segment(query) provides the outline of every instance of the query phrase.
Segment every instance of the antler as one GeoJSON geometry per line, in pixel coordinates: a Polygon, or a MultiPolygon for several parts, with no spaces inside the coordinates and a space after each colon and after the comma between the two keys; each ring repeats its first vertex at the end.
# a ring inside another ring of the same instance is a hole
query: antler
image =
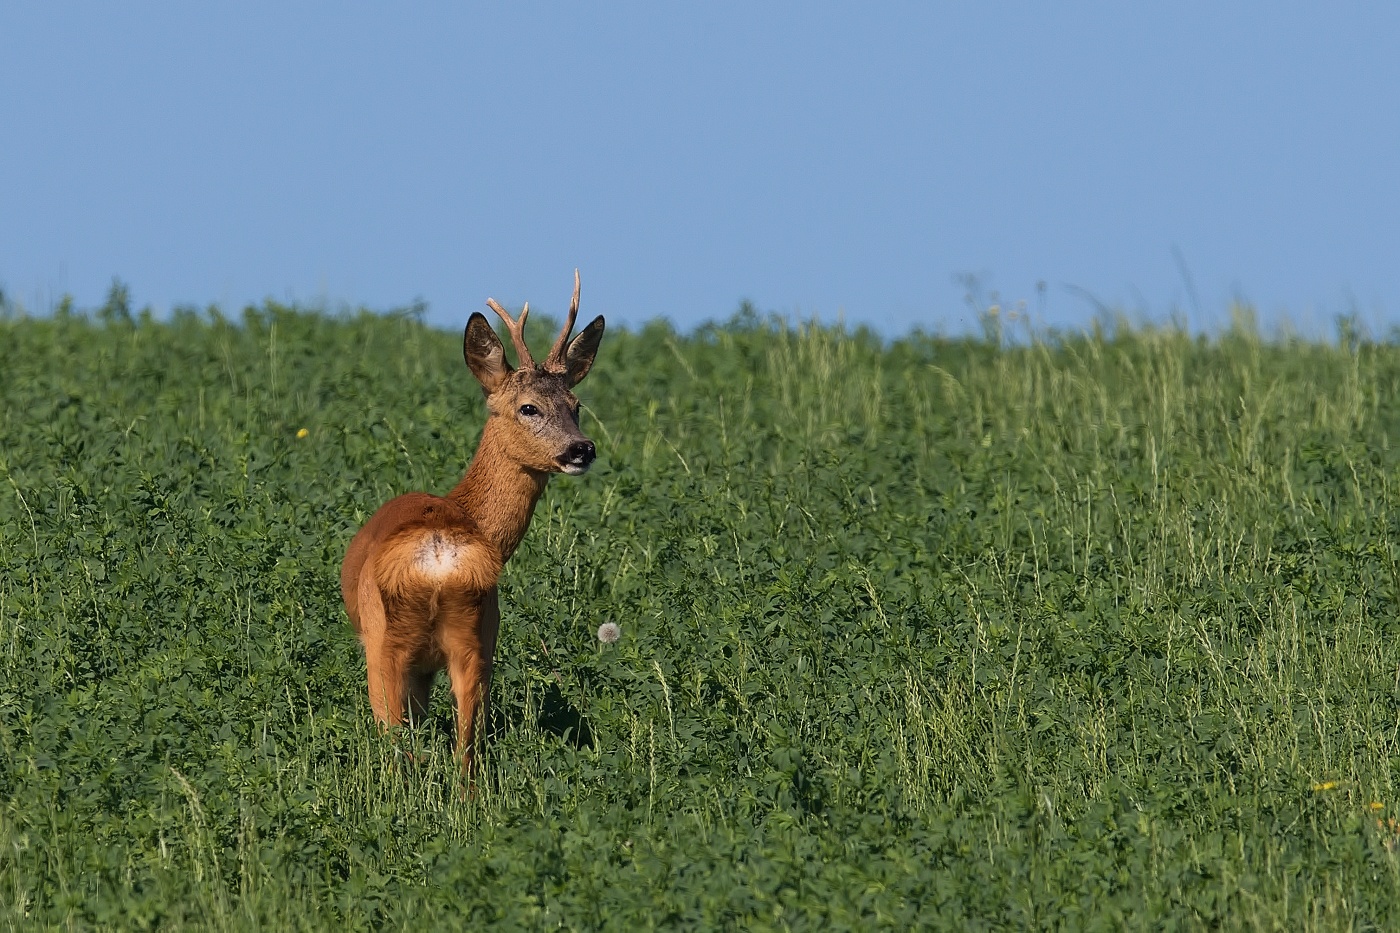
{"type": "Polygon", "coordinates": [[[524,306],[518,319],[512,319],[504,309],[492,298],[488,298],[486,304],[500,316],[505,323],[517,354],[519,367],[524,368],[532,368],[536,365],[530,353],[524,337],[523,329],[528,315],[528,301],[524,306]]]}
{"type": "Polygon", "coordinates": [[[578,269],[576,267],[574,289],[570,308],[566,321],[543,366],[545,370],[556,373],[563,373],[567,372],[566,352],[568,339],[576,320],[579,306],[580,290],[580,281],[578,269]]]}

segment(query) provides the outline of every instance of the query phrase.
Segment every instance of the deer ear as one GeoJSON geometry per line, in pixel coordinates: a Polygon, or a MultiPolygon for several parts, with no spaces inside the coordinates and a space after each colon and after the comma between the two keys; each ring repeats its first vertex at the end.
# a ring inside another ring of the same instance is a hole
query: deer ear
{"type": "Polygon", "coordinates": [[[464,331],[463,350],[465,362],[488,396],[498,389],[512,370],[505,357],[503,345],[484,315],[475,311],[471,316],[464,331]]]}
{"type": "Polygon", "coordinates": [[[566,371],[565,375],[567,383],[571,387],[582,381],[591,369],[598,350],[604,329],[604,318],[600,315],[579,333],[569,344],[565,354],[566,371]]]}

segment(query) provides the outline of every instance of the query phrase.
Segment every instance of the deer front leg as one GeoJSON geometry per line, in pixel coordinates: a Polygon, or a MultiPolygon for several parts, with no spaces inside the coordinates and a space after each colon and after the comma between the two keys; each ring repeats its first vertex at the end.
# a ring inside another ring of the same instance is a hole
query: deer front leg
{"type": "Polygon", "coordinates": [[[493,674],[494,656],[499,628],[499,614],[498,591],[497,587],[492,587],[482,600],[478,630],[480,634],[482,669],[480,696],[480,708],[477,715],[482,725],[484,734],[489,734],[491,726],[490,688],[493,674]]]}
{"type": "Polygon", "coordinates": [[[410,723],[415,726],[427,720],[431,693],[436,670],[411,670],[407,677],[407,713],[410,723]]]}

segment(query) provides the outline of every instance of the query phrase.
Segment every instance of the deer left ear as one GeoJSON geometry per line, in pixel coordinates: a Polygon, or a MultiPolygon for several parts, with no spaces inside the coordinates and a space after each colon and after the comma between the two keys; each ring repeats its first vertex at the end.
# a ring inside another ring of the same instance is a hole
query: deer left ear
{"type": "Polygon", "coordinates": [[[579,333],[569,344],[565,354],[566,371],[565,375],[567,383],[571,387],[582,381],[591,369],[598,350],[604,329],[604,318],[600,315],[579,333]]]}
{"type": "Polygon", "coordinates": [[[464,332],[463,350],[465,361],[473,374],[481,384],[486,395],[490,395],[501,385],[512,370],[505,357],[503,345],[484,316],[476,311],[471,316],[464,332]]]}

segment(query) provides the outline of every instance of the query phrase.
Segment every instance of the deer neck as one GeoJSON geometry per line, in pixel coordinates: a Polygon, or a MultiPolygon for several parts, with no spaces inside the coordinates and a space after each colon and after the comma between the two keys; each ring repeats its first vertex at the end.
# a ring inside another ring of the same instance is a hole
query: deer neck
{"type": "Polygon", "coordinates": [[[528,469],[505,455],[493,420],[488,418],[477,450],[465,475],[449,494],[449,498],[459,503],[475,520],[482,533],[498,548],[503,562],[509,559],[524,537],[535,506],[548,481],[548,474],[528,469]]]}

